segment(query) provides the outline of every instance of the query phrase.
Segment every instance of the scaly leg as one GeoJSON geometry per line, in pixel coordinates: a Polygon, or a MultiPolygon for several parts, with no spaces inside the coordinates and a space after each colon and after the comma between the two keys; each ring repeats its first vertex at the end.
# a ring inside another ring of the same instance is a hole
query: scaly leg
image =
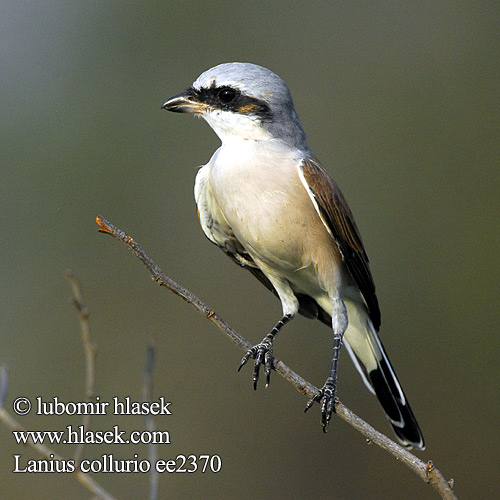
{"type": "Polygon", "coordinates": [[[325,433],[333,412],[335,411],[335,401],[337,386],[338,360],[343,336],[348,325],[347,311],[344,302],[340,299],[334,299],[334,308],[332,318],[332,327],[334,335],[333,352],[330,373],[323,386],[318,393],[311,398],[306,405],[305,412],[312,407],[314,402],[321,402],[321,425],[325,433]]]}
{"type": "Polygon", "coordinates": [[[285,314],[277,323],[273,328],[264,338],[260,343],[254,346],[246,352],[241,361],[238,371],[244,366],[251,357],[255,360],[254,365],[253,377],[254,389],[255,391],[257,388],[257,383],[259,379],[259,373],[261,365],[264,364],[264,372],[266,379],[266,389],[269,385],[273,358],[273,343],[276,336],[283,327],[294,316],[291,314],[285,314]]]}

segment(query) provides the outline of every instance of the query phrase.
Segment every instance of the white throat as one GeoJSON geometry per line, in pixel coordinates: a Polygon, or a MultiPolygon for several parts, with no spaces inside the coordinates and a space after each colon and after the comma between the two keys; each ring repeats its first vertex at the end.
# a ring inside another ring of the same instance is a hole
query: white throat
{"type": "Polygon", "coordinates": [[[234,142],[239,142],[243,140],[258,141],[268,141],[274,137],[261,125],[258,119],[249,115],[243,115],[227,111],[215,110],[201,115],[215,132],[221,140],[224,145],[228,145],[234,142]]]}

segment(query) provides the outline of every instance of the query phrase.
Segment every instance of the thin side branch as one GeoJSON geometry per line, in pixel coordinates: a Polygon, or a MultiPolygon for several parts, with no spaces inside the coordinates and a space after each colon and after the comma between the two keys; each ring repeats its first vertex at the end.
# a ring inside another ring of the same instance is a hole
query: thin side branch
{"type": "Polygon", "coordinates": [[[5,365],[0,365],[0,408],[3,408],[7,396],[8,384],[8,374],[7,369],[5,365]]]}
{"type": "MultiPolygon", "coordinates": [[[[152,340],[147,346],[146,355],[146,360],[144,373],[143,396],[143,401],[151,403],[153,398],[153,377],[155,361],[155,348],[152,340]]],[[[159,473],[156,468],[152,468],[149,473],[150,477],[150,481],[149,500],[157,500],[159,497],[159,473]]],[[[148,444],[148,457],[149,463],[156,464],[158,457],[158,445],[152,442],[148,444]]],[[[149,414],[145,416],[146,427],[148,431],[153,432],[157,429],[152,415],[149,414]]]]}
{"type": "MultiPolygon", "coordinates": [[[[134,240],[124,232],[99,215],[96,219],[100,232],[110,235],[125,245],[144,264],[151,274],[154,281],[182,298],[202,314],[245,353],[252,345],[249,341],[240,335],[211,308],[190,291],[178,284],[166,275],[134,240]]],[[[431,462],[425,463],[407,450],[376,430],[339,401],[336,401],[336,414],[362,434],[368,441],[377,445],[405,464],[425,482],[432,485],[444,500],[458,500],[449,484],[441,473],[431,462]]],[[[301,393],[310,398],[318,392],[318,388],[308,382],[279,360],[274,360],[273,366],[274,370],[290,383],[301,393]]]]}
{"type": "MultiPolygon", "coordinates": [[[[95,481],[89,474],[81,472],[78,468],[73,474],[73,476],[77,481],[85,487],[97,497],[103,500],[118,500],[110,494],[95,481]]],[[[64,460],[63,457],[44,444],[35,443],[30,439],[26,444],[28,445],[43,457],[49,460],[56,460],[60,461],[64,460]]],[[[11,431],[26,431],[7,411],[2,405],[0,408],[0,421],[4,423],[11,431]]],[[[4,384],[3,378],[6,372],[2,370],[0,373],[0,385],[4,384]]]]}
{"type": "MultiPolygon", "coordinates": [[[[97,351],[96,347],[91,341],[90,337],[89,312],[84,303],[80,284],[69,268],[65,274],[65,278],[70,282],[73,294],[72,302],[78,312],[80,321],[81,337],[84,349],[86,364],[85,390],[86,402],[94,402],[95,366],[95,362],[97,351]]],[[[82,458],[85,444],[83,442],[77,445],[74,455],[75,462],[78,466],[82,458]]],[[[90,425],[90,414],[83,414],[82,424],[84,429],[89,429],[90,425]]]]}
{"type": "MultiPolygon", "coordinates": [[[[67,270],[66,275],[72,286],[73,292],[73,302],[78,312],[79,312],[82,336],[86,357],[86,392],[88,401],[93,400],[93,394],[95,367],[95,358],[96,350],[90,341],[90,330],[88,322],[88,311],[83,303],[80,286],[78,282],[71,272],[67,270]]],[[[75,472],[72,474],[75,479],[92,493],[94,497],[103,500],[118,500],[109,493],[87,473],[82,472],[78,466],[80,460],[83,452],[83,446],[80,444],[75,453],[75,472]]],[[[4,406],[6,399],[8,387],[8,376],[6,366],[0,365],[0,422],[2,422],[12,431],[25,431],[26,429],[21,426],[15,418],[8,412],[4,406]]],[[[36,443],[30,438],[26,444],[46,459],[62,461],[66,460],[50,448],[44,444],[36,443]]],[[[86,429],[88,425],[88,419],[84,415],[83,422],[86,429]]]]}

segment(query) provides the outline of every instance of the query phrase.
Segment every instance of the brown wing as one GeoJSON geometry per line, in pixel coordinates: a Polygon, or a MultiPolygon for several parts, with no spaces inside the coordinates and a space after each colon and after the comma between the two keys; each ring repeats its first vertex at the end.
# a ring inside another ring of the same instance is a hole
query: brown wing
{"type": "Polygon", "coordinates": [[[375,291],[375,285],[370,271],[368,258],[353,216],[345,199],[340,189],[318,160],[311,158],[302,162],[300,169],[301,178],[315,207],[317,212],[328,231],[337,245],[345,263],[360,291],[367,305],[372,322],[377,332],[380,326],[381,318],[379,306],[375,291]]]}

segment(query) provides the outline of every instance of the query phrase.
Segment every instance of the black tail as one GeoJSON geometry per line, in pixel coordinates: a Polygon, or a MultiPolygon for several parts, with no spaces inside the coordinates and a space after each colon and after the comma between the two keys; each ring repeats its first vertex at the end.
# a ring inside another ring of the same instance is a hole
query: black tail
{"type": "Polygon", "coordinates": [[[422,450],[425,448],[424,438],[406,397],[397,379],[387,356],[379,341],[379,343],[382,348],[383,356],[379,363],[378,368],[368,373],[368,377],[372,387],[388,418],[392,426],[394,431],[404,446],[409,447],[413,447],[422,450]]]}
{"type": "Polygon", "coordinates": [[[384,410],[388,419],[401,443],[408,448],[416,448],[421,450],[425,448],[424,438],[407,399],[381,342],[367,315],[363,313],[359,315],[360,309],[353,308],[351,304],[347,304],[349,317],[349,326],[344,336],[344,343],[364,381],[368,388],[376,395],[384,410]]]}

